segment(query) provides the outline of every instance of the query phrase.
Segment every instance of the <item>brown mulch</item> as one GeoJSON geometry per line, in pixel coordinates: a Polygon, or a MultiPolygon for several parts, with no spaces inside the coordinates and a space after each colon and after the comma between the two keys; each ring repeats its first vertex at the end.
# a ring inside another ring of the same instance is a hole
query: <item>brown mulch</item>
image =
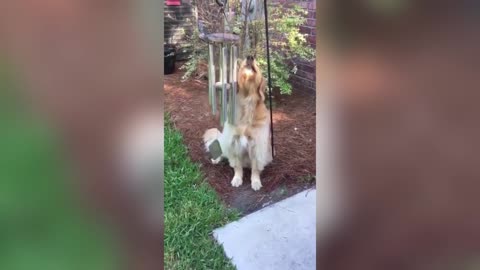
{"type": "Polygon", "coordinates": [[[308,93],[299,89],[295,89],[292,95],[274,95],[275,103],[273,109],[273,118],[275,154],[274,161],[266,167],[261,176],[263,188],[256,192],[250,188],[250,171],[245,169],[243,185],[239,188],[233,188],[230,183],[233,176],[233,169],[227,164],[212,165],[203,146],[202,137],[205,130],[216,127],[220,129],[218,116],[213,116],[208,102],[207,81],[194,79],[184,82],[180,81],[184,71],[178,70],[182,63],[177,63],[177,70],[172,75],[165,75],[164,89],[165,99],[165,112],[169,114],[172,121],[177,129],[183,134],[185,143],[194,162],[199,162],[208,182],[212,186],[227,205],[238,209],[245,214],[256,210],[266,205],[297,193],[314,185],[315,167],[315,93],[308,93]]]}

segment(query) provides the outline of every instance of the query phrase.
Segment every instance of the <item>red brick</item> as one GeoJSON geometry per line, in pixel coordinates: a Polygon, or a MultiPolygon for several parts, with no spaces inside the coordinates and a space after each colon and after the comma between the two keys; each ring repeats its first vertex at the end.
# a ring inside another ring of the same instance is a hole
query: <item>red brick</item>
{"type": "Polygon", "coordinates": [[[303,83],[292,83],[293,88],[294,92],[297,89],[305,90],[314,90],[315,88],[315,84],[312,82],[305,83],[307,82],[303,83]]]}
{"type": "Polygon", "coordinates": [[[314,27],[316,26],[316,19],[307,19],[307,23],[305,23],[309,26],[314,27]]]}
{"type": "Polygon", "coordinates": [[[315,81],[315,74],[313,73],[306,73],[306,74],[305,78],[311,80],[311,81],[315,81]]]}
{"type": "Polygon", "coordinates": [[[303,78],[299,76],[295,75],[294,76],[293,74],[292,79],[295,78],[297,79],[295,81],[305,85],[315,85],[313,81],[314,80],[306,79],[308,78],[303,78]]]}
{"type": "Polygon", "coordinates": [[[289,79],[289,80],[292,84],[296,83],[301,84],[301,80],[298,76],[294,75],[291,75],[289,79]]]}
{"type": "Polygon", "coordinates": [[[311,33],[311,29],[313,28],[306,26],[300,26],[300,33],[306,34],[310,34],[311,33]]]}
{"type": "Polygon", "coordinates": [[[315,66],[315,62],[313,61],[308,61],[297,59],[296,62],[298,65],[313,66],[311,67],[315,66]]]}
{"type": "Polygon", "coordinates": [[[306,79],[313,81],[315,80],[315,70],[308,70],[302,69],[302,66],[300,66],[299,69],[296,74],[299,78],[306,79]]]}
{"type": "Polygon", "coordinates": [[[295,89],[301,88],[303,87],[302,83],[301,83],[297,81],[291,81],[290,83],[292,84],[292,88],[295,89]]]}
{"type": "Polygon", "coordinates": [[[308,8],[309,4],[308,2],[301,2],[299,3],[297,2],[294,4],[298,5],[303,8],[306,9],[308,8]]]}
{"type": "Polygon", "coordinates": [[[299,77],[300,78],[305,78],[307,77],[307,73],[299,69],[296,73],[295,75],[299,77]]]}
{"type": "Polygon", "coordinates": [[[301,70],[306,71],[304,72],[314,73],[315,71],[315,67],[307,65],[298,65],[298,69],[301,70]]]}
{"type": "Polygon", "coordinates": [[[313,1],[309,3],[308,8],[311,9],[315,10],[316,8],[316,1],[313,1]]]}

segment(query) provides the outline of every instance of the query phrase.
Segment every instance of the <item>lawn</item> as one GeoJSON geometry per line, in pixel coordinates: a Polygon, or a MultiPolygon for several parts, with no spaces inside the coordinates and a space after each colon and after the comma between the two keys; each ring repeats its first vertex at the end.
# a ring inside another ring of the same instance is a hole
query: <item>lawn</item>
{"type": "Polygon", "coordinates": [[[33,269],[44,270],[103,270],[116,269],[113,242],[102,227],[88,219],[75,200],[68,188],[67,169],[60,155],[52,132],[25,110],[18,99],[18,93],[7,69],[0,64],[0,225],[0,269],[17,270],[29,270],[33,269]]]}
{"type": "Polygon", "coordinates": [[[217,244],[211,234],[212,230],[238,218],[238,213],[225,207],[220,201],[216,193],[207,183],[200,169],[199,165],[192,162],[188,154],[188,150],[184,144],[181,133],[175,129],[167,116],[165,122],[165,184],[164,188],[165,218],[165,269],[176,269],[180,270],[195,269],[207,269],[212,270],[235,269],[224,255],[222,247],[217,244]]]}

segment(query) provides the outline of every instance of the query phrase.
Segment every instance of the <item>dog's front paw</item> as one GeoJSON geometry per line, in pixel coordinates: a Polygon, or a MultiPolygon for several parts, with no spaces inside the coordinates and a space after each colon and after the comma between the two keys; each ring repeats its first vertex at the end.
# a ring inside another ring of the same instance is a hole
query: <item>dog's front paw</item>
{"type": "Polygon", "coordinates": [[[260,180],[259,179],[253,180],[252,178],[251,186],[253,190],[257,191],[261,189],[262,185],[260,180]]]}
{"type": "Polygon", "coordinates": [[[241,177],[235,176],[234,177],[231,182],[231,183],[233,187],[237,187],[241,186],[243,181],[241,177]]]}

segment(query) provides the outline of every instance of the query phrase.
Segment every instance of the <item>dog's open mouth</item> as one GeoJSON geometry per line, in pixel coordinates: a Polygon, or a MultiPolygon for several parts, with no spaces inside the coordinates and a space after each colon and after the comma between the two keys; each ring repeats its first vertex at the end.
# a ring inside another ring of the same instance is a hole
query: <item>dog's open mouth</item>
{"type": "Polygon", "coordinates": [[[254,72],[256,73],[257,72],[254,64],[254,57],[252,56],[247,56],[246,67],[250,69],[254,72]]]}

